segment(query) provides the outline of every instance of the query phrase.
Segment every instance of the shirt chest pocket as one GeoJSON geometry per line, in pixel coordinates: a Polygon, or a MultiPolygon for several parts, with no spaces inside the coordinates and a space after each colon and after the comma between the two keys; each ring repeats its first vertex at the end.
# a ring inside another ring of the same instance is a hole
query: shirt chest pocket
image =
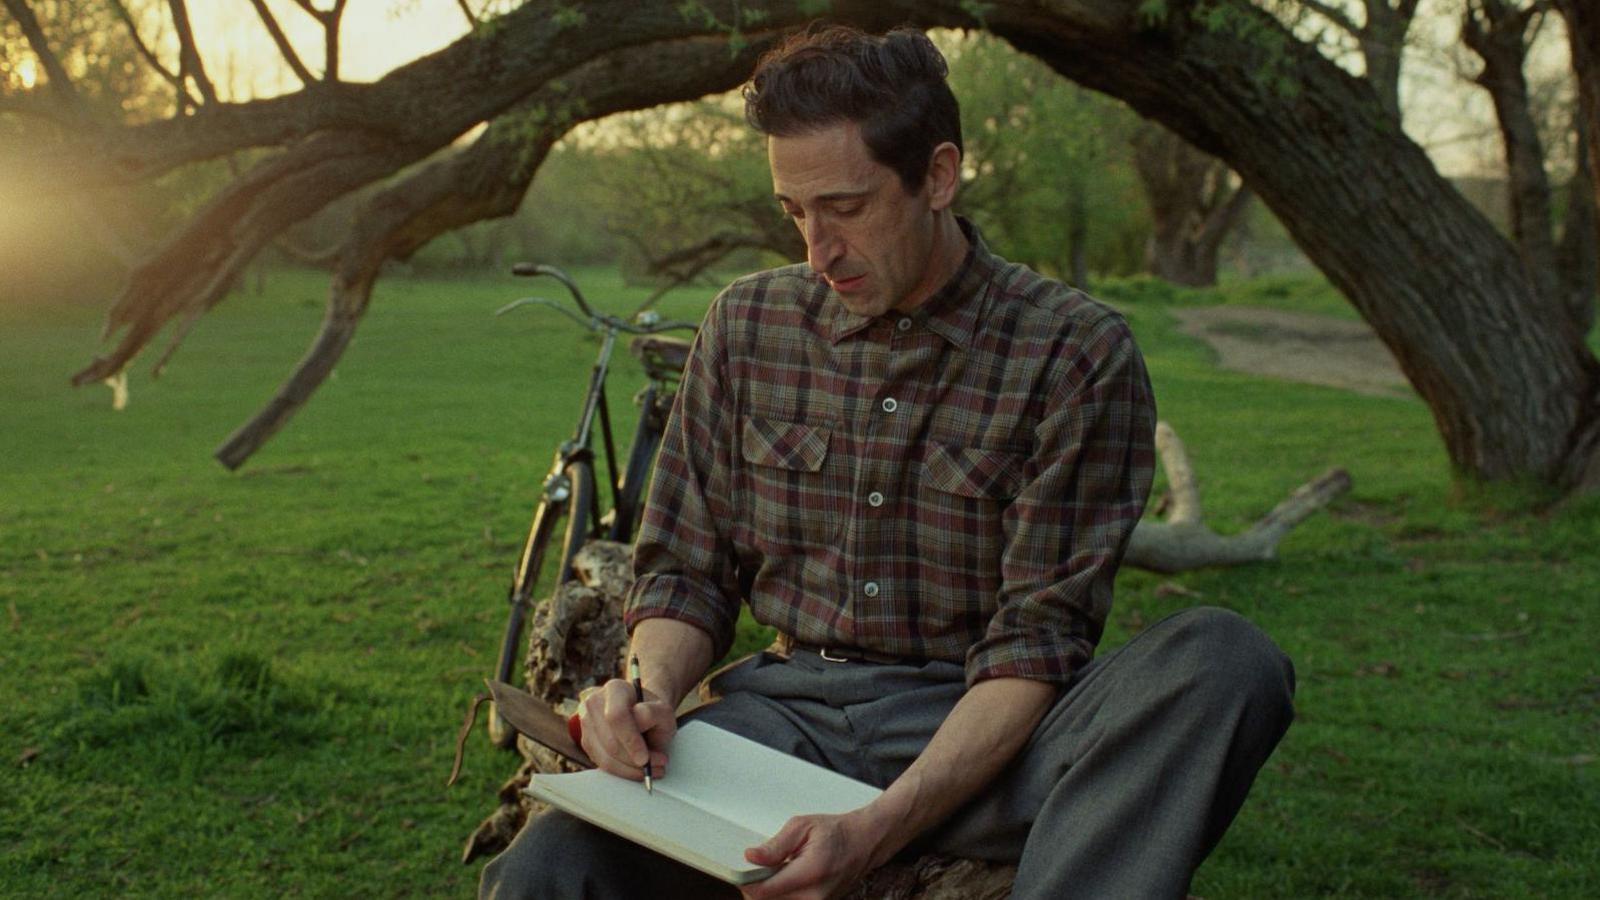
{"type": "Polygon", "coordinates": [[[1024,457],[1017,453],[930,442],[924,454],[924,472],[927,485],[937,491],[976,500],[1008,501],[1016,496],[1022,480],[1024,457]]]}
{"type": "Polygon", "coordinates": [[[936,546],[923,547],[925,557],[951,567],[953,571],[987,584],[997,584],[1005,545],[1003,514],[1021,488],[1025,462],[1023,454],[934,442],[927,445],[922,458],[922,476],[918,513],[924,520],[917,533],[930,537],[936,546]]]}
{"type": "Polygon", "coordinates": [[[842,523],[840,488],[831,484],[827,467],[832,432],[824,427],[789,422],[758,416],[746,416],[741,427],[741,453],[746,469],[746,490],[741,492],[748,505],[748,523],[753,527],[756,543],[771,552],[830,543],[836,539],[842,523]]]}

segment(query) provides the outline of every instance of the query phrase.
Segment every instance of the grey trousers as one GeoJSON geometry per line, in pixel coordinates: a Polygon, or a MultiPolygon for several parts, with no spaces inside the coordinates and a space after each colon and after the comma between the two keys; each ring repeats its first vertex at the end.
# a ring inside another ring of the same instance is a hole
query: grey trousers
{"type": "MultiPolygon", "coordinates": [[[[908,853],[938,852],[961,857],[1018,862],[1013,897],[1183,898],[1193,874],[1233,820],[1259,770],[1290,724],[1294,677],[1291,662],[1258,628],[1225,609],[1197,608],[1171,615],[1081,671],[1043,719],[1015,761],[992,786],[908,849],[908,853]]],[[[690,715],[874,785],[886,786],[914,760],[965,690],[962,666],[938,661],[912,665],[830,662],[804,652],[786,660],[762,654],[720,675],[713,686],[722,698],[690,715]]],[[[483,868],[479,896],[490,898],[736,897],[729,886],[554,810],[530,820],[509,848],[483,868]]]]}

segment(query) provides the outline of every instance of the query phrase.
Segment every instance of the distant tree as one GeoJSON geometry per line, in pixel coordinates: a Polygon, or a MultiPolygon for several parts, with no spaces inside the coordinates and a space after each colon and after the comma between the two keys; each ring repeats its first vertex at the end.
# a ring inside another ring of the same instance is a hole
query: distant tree
{"type": "Polygon", "coordinates": [[[1131,138],[1133,155],[1150,211],[1152,226],[1145,254],[1145,267],[1150,273],[1173,283],[1198,287],[1216,285],[1218,275],[1218,259],[1222,244],[1246,213],[1251,193],[1222,161],[1198,151],[1177,136],[1153,123],[1144,123],[1131,138]]]}
{"type": "MultiPolygon", "coordinates": [[[[171,322],[192,321],[221,300],[232,277],[281,231],[349,191],[388,178],[341,246],[322,334],[277,397],[218,452],[228,465],[238,465],[302,405],[342,353],[365,308],[383,260],[407,255],[427,239],[467,223],[512,212],[550,146],[578,120],[729,90],[749,72],[755,55],[775,37],[822,14],[874,30],[894,26],[983,28],[1082,85],[1111,95],[1232,167],[1389,346],[1433,415],[1452,464],[1466,478],[1536,483],[1561,491],[1600,488],[1600,364],[1564,309],[1528,272],[1515,245],[1466,202],[1386,112],[1373,86],[1351,75],[1266,10],[1246,0],[991,0],[874,0],[775,0],[756,9],[736,0],[598,0],[578,6],[556,0],[532,0],[482,23],[470,35],[371,84],[345,84],[331,65],[283,97],[244,103],[215,102],[198,89],[199,109],[145,124],[83,123],[5,163],[19,177],[83,190],[157,177],[183,164],[253,148],[278,148],[223,189],[134,271],[109,314],[116,345],[74,377],[81,384],[117,374],[171,322]],[[453,141],[485,122],[491,123],[466,149],[443,154],[453,141]]],[[[1600,11],[1591,0],[1553,0],[1566,21],[1592,160],[1600,157],[1600,11]]],[[[66,119],[75,116],[67,74],[42,28],[22,29],[45,76],[42,88],[5,105],[50,104],[66,119]]],[[[2,0],[14,18],[32,17],[27,0],[2,0]]]]}
{"type": "Polygon", "coordinates": [[[1031,57],[984,33],[971,33],[947,42],[952,84],[962,104],[966,181],[958,198],[958,208],[978,221],[1005,255],[1087,289],[1091,271],[1120,274],[1137,270],[1137,250],[1148,231],[1148,215],[1140,206],[1133,171],[1124,148],[1139,119],[1121,103],[1077,86],[1031,57]]]}
{"type": "Polygon", "coordinates": [[[658,284],[657,293],[697,279],[732,256],[768,255],[788,262],[805,259],[804,241],[772,197],[764,141],[745,124],[738,106],[728,96],[622,114],[586,142],[584,150],[605,189],[604,214],[607,229],[629,246],[633,272],[658,284]]]}
{"type": "Polygon", "coordinates": [[[1556,237],[1555,197],[1547,169],[1547,154],[1526,72],[1531,41],[1552,9],[1542,0],[1524,4],[1513,0],[1466,0],[1461,17],[1461,41],[1482,60],[1474,81],[1491,96],[1504,149],[1512,236],[1527,271],[1541,293],[1560,297],[1576,331],[1584,335],[1594,326],[1597,279],[1594,194],[1589,175],[1587,154],[1581,148],[1583,120],[1573,116],[1580,139],[1570,184],[1564,235],[1556,237]]]}
{"type": "Polygon", "coordinates": [[[1355,43],[1363,64],[1363,77],[1376,93],[1382,109],[1397,122],[1401,120],[1400,87],[1403,56],[1410,30],[1419,9],[1419,0],[1282,0],[1277,6],[1280,16],[1291,21],[1304,21],[1306,12],[1327,21],[1355,43]],[[1352,13],[1353,8],[1360,10],[1360,21],[1352,13]]]}

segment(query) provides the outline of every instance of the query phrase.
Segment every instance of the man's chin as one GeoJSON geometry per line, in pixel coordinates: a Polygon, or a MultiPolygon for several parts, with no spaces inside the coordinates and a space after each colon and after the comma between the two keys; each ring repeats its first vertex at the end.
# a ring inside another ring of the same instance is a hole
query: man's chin
{"type": "Polygon", "coordinates": [[[858,295],[854,296],[835,292],[840,301],[851,313],[863,317],[870,318],[882,315],[888,310],[888,304],[884,303],[878,298],[858,295]]]}

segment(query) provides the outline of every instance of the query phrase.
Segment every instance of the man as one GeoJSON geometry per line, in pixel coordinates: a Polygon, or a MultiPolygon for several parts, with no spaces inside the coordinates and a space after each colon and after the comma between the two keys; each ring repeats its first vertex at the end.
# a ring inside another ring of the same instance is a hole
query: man
{"type": "MultiPolygon", "coordinates": [[[[1090,662],[1110,608],[1113,576],[1150,489],[1154,404],[1142,360],[1122,317],[1073,290],[996,257],[952,207],[961,173],[960,122],[941,56],[923,34],[908,30],[877,37],[834,28],[796,36],[763,60],[745,92],[748,119],[767,136],[775,196],[807,241],[808,263],[744,277],[716,298],[695,344],[650,493],[626,615],[648,700],[617,679],[582,703],[583,747],[602,769],[637,781],[647,760],[658,778],[669,778],[675,708],[729,645],[741,603],[781,634],[778,647],[714,678],[718,700],[691,715],[886,789],[874,803],[846,815],[798,817],[747,856],[780,871],[744,891],[747,897],[836,896],[903,850],[1019,861],[1015,897],[1182,897],[1194,870],[1220,837],[1291,717],[1292,668],[1270,640],[1231,612],[1194,609],[1153,626],[1110,657],[1090,662]]],[[[562,813],[538,816],[484,872],[484,894],[548,897],[709,897],[730,889],[562,813]]]]}

